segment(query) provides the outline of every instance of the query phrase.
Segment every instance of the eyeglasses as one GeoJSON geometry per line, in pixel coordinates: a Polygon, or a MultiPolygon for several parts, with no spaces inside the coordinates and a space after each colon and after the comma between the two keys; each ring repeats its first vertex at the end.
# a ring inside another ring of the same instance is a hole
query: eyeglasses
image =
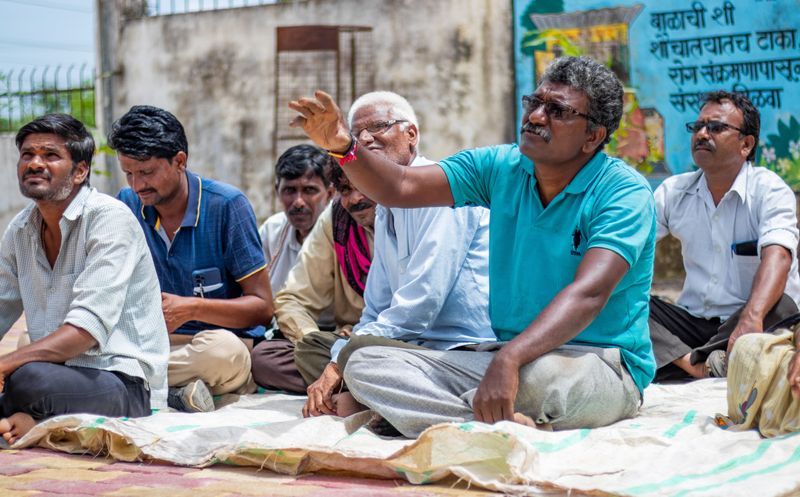
{"type": "Polygon", "coordinates": [[[587,114],[578,111],[567,104],[556,101],[546,101],[534,96],[522,96],[522,102],[527,114],[531,114],[543,106],[545,111],[549,118],[559,120],[565,120],[568,116],[573,115],[582,117],[596,124],[596,120],[587,114]]]}
{"type": "Polygon", "coordinates": [[[714,134],[720,133],[730,128],[735,130],[744,135],[748,134],[741,129],[727,123],[715,120],[710,120],[708,121],[698,121],[686,123],[686,128],[688,132],[693,134],[698,132],[705,127],[709,133],[714,134]]]}
{"type": "Polygon", "coordinates": [[[363,131],[367,131],[371,136],[382,134],[386,132],[393,126],[400,123],[408,122],[407,120],[401,119],[395,119],[387,121],[379,121],[362,128],[353,130],[354,137],[359,137],[363,131]]]}

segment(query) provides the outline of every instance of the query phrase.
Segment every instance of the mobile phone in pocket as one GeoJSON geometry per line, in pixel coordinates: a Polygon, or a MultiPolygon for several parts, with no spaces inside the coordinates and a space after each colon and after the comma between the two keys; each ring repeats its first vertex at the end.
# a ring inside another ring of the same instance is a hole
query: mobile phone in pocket
{"type": "Polygon", "coordinates": [[[220,271],[217,267],[195,270],[192,272],[193,290],[193,294],[202,298],[204,298],[206,294],[210,293],[223,287],[223,284],[220,271]]]}

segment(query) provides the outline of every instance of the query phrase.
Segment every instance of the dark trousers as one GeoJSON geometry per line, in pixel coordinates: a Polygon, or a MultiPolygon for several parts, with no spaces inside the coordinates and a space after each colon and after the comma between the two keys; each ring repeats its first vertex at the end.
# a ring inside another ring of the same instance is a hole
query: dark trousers
{"type": "MultiPolygon", "coordinates": [[[[262,342],[255,347],[251,354],[251,371],[254,380],[260,387],[295,393],[306,394],[307,385],[297,368],[295,364],[295,344],[288,339],[270,339],[262,342]]],[[[331,335],[332,333],[324,332],[331,335]]]]}
{"type": "MultiPolygon", "coordinates": [[[[307,334],[295,344],[286,339],[275,339],[262,342],[252,352],[252,371],[255,382],[263,387],[305,394],[308,386],[319,378],[327,365],[331,360],[331,348],[336,341],[342,337],[333,332],[321,331],[307,334]]],[[[367,346],[385,346],[408,349],[424,349],[424,347],[388,338],[369,335],[351,335],[347,345],[341,350],[337,360],[338,369],[343,372],[350,356],[354,351],[367,346]]]]}
{"type": "MultiPolygon", "coordinates": [[[[729,338],[738,323],[742,308],[724,321],[718,318],[707,319],[694,316],[681,307],[664,301],[654,295],[650,300],[650,315],[648,323],[657,366],[656,381],[685,378],[690,376],[671,362],[689,353],[691,363],[696,364],[705,361],[710,353],[715,350],[726,350],[729,338]]],[[[791,298],[784,294],[766,316],[763,324],[764,330],[798,312],[797,305],[791,298]]]]}
{"type": "Polygon", "coordinates": [[[112,417],[138,417],[150,415],[150,393],[143,380],[120,373],[90,368],[69,366],[45,362],[30,362],[18,368],[5,379],[4,392],[0,397],[0,416],[7,417],[15,413],[23,412],[38,420],[64,414],[80,413],[93,414],[112,417]]]}

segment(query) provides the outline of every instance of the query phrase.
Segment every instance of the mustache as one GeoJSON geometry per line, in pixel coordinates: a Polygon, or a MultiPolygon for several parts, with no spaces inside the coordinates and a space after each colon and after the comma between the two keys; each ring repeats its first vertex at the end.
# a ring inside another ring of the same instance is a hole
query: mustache
{"type": "Polygon", "coordinates": [[[698,148],[703,147],[707,148],[713,151],[715,149],[714,145],[709,141],[711,140],[704,139],[700,139],[695,142],[693,149],[697,150],[698,148]]]}
{"type": "Polygon", "coordinates": [[[522,127],[522,132],[530,132],[539,136],[547,143],[551,142],[552,135],[548,129],[543,126],[534,125],[527,121],[522,127]]]}
{"type": "Polygon", "coordinates": [[[311,214],[311,210],[306,207],[292,207],[287,211],[287,215],[291,216],[294,215],[311,214]]]}
{"type": "Polygon", "coordinates": [[[365,201],[361,201],[349,207],[348,212],[353,213],[359,212],[373,207],[375,204],[371,202],[365,201]]]}
{"type": "Polygon", "coordinates": [[[38,176],[48,180],[52,179],[51,173],[45,169],[39,170],[27,169],[22,177],[23,181],[29,177],[34,176],[38,176]]]}

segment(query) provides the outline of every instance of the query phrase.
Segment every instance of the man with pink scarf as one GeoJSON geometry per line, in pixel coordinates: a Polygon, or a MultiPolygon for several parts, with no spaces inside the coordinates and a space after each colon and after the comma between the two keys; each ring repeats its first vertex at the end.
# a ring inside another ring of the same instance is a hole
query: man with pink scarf
{"type": "Polygon", "coordinates": [[[363,295],[373,251],[373,231],[376,204],[352,187],[340,167],[332,166],[328,177],[339,195],[321,215],[304,242],[296,264],[288,274],[285,285],[276,295],[274,302],[278,330],[274,339],[262,342],[252,350],[252,372],[255,382],[263,387],[305,394],[308,383],[315,381],[331,358],[326,352],[338,338],[349,336],[353,326],[359,321],[364,305],[363,295]],[[307,336],[324,345],[321,353],[300,364],[295,365],[295,344],[307,336]],[[321,331],[318,323],[320,314],[332,309],[336,328],[331,331],[321,331]]]}

